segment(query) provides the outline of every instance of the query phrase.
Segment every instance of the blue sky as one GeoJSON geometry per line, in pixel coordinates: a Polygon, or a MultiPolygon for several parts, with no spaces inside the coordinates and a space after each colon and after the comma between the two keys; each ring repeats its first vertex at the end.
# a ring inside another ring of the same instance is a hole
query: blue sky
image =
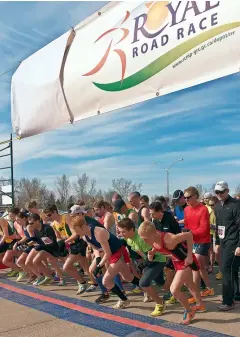
{"type": "MultiPolygon", "coordinates": [[[[170,191],[192,185],[201,184],[208,188],[219,179],[228,181],[232,192],[240,181],[240,117],[239,113],[240,99],[240,73],[219,80],[214,81],[107,114],[88,119],[62,129],[14,142],[15,178],[26,177],[39,177],[51,188],[56,177],[64,173],[68,174],[72,182],[79,174],[86,173],[92,178],[97,178],[97,188],[108,189],[111,185],[111,179],[123,177],[143,184],[142,192],[150,195],[166,193],[166,180],[164,168],[179,158],[184,158],[184,162],[180,162],[170,171],[170,191]],[[152,164],[159,161],[159,165],[152,164]]],[[[104,2],[21,2],[0,2],[0,73],[15,66],[17,62],[25,58],[59,36],[104,5],[104,2]]],[[[10,84],[12,72],[0,78],[0,141],[8,138],[11,131],[10,108],[10,84]]],[[[1,159],[0,166],[6,164],[6,159],[1,159]]]]}

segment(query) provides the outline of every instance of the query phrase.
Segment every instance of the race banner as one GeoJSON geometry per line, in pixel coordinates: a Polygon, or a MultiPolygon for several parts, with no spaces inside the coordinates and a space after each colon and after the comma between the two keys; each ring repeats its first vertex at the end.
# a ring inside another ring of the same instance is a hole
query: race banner
{"type": "MultiPolygon", "coordinates": [[[[73,122],[141,102],[238,72],[240,67],[240,0],[183,1],[173,0],[174,1],[140,2],[136,3],[120,2],[111,3],[74,28],[75,36],[72,42],[65,60],[62,75],[62,88],[67,109],[73,122]]],[[[59,126],[67,124],[55,104],[54,109],[49,105],[49,111],[59,126]]],[[[17,132],[24,136],[29,136],[28,126],[20,124],[17,132]]],[[[43,132],[47,130],[42,124],[36,133],[43,132]]],[[[18,98],[18,89],[15,85],[15,103],[18,98]]],[[[12,113],[17,113],[13,102],[12,113]]],[[[36,112],[33,108],[32,114],[36,116],[36,112]]],[[[48,74],[44,73],[47,82],[48,74]]],[[[38,108],[37,115],[42,112],[38,108]]],[[[39,123],[37,117],[34,123],[39,123]]]]}

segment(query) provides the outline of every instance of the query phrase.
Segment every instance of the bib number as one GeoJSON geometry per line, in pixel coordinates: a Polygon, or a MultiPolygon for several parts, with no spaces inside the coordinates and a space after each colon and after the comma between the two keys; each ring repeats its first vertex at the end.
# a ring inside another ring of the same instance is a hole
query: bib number
{"type": "Polygon", "coordinates": [[[44,243],[44,244],[48,245],[46,244],[51,244],[52,242],[53,241],[49,238],[47,237],[43,237],[41,238],[44,243]]]}
{"type": "Polygon", "coordinates": [[[225,226],[219,226],[218,229],[218,235],[220,239],[224,239],[225,237],[225,226]]]}

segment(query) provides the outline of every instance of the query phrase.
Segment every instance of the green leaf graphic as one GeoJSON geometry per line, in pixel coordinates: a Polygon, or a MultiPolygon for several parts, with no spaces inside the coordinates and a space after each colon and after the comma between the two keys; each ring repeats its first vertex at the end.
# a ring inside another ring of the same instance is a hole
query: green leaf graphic
{"type": "Polygon", "coordinates": [[[106,91],[120,91],[128,89],[137,85],[147,80],[158,73],[164,69],[169,65],[185,54],[192,49],[206,41],[222,33],[238,27],[240,26],[240,22],[235,22],[230,24],[226,24],[212,29],[197,36],[179,45],[166,53],[148,65],[144,68],[132,75],[128,77],[122,82],[121,81],[110,83],[104,84],[93,82],[94,85],[100,89],[106,91]]]}

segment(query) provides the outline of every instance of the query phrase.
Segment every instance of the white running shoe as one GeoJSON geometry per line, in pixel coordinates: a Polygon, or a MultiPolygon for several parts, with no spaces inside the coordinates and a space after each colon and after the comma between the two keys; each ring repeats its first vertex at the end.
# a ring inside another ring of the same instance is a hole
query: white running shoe
{"type": "Polygon", "coordinates": [[[119,299],[117,303],[112,307],[115,309],[123,309],[130,305],[130,300],[128,299],[124,301],[120,299],[119,299]]]}

